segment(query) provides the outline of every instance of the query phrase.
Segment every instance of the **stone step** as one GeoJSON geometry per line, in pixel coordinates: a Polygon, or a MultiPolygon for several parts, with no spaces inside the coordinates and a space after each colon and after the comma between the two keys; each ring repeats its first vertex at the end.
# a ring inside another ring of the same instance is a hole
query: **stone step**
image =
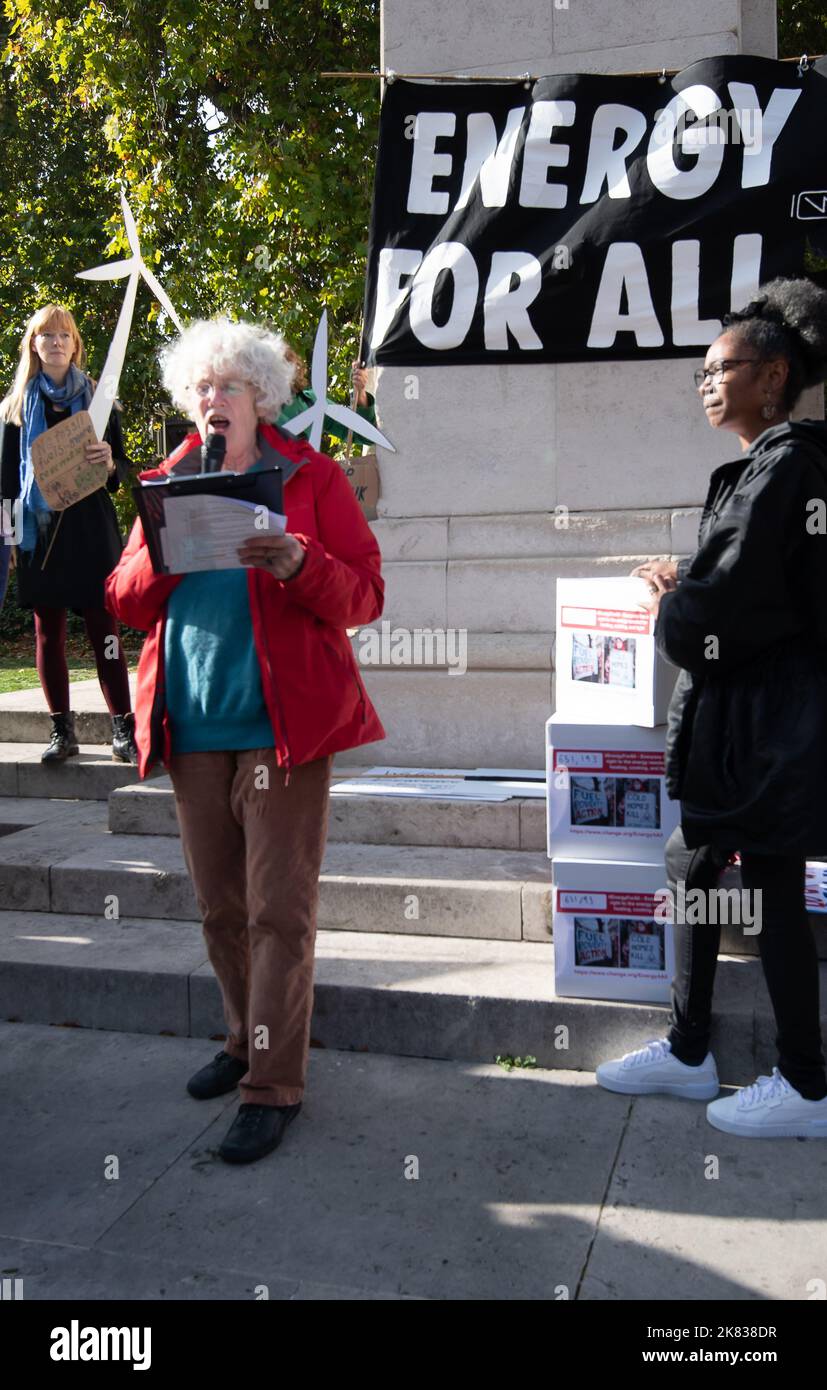
{"type": "MultiPolygon", "coordinates": [[[[169,795],[169,805],[163,818],[165,828],[162,833],[178,834],[170,778],[158,764],[147,778],[141,781],[136,767],[112,758],[111,743],[99,745],[79,743],[80,753],[58,764],[41,762],[41,755],[48,741],[48,734],[41,743],[12,742],[0,743],[0,797],[49,798],[106,801],[118,789],[133,789],[138,793],[152,789],[159,780],[169,795]]],[[[159,833],[151,825],[153,814],[135,816],[136,830],[132,832],[128,823],[130,818],[116,809],[115,817],[110,816],[110,829],[121,828],[128,833],[159,833]]],[[[334,771],[335,781],[360,774],[365,770],[343,767],[334,771]]],[[[146,801],[139,801],[139,805],[147,809],[146,801]]],[[[0,800],[0,819],[2,815],[2,800],[0,800]]]]}
{"type": "MultiPolygon", "coordinates": [[[[319,928],[428,937],[440,936],[549,943],[552,936],[550,866],[543,852],[406,845],[369,845],[330,841],[322,867],[319,928]]],[[[0,801],[0,901],[19,910],[103,914],[111,897],[110,913],[197,921],[198,915],[178,836],[112,834],[107,827],[107,808],[102,802],[8,797],[0,801]]],[[[722,931],[721,950],[731,956],[750,956],[758,953],[758,938],[728,925],[722,931]]],[[[810,916],[819,957],[827,960],[827,916],[810,916]]]]}
{"type": "MultiPolygon", "coordinates": [[[[553,946],[542,943],[423,938],[399,933],[319,932],[312,1038],[317,1047],[489,1063],[497,1056],[534,1057],[540,1067],[587,1070],[665,1033],[667,1006],[559,998],[554,995],[553,946]]],[[[1,911],[0,924],[0,1018],[18,1021],[220,1040],[225,1034],[219,990],[206,956],[200,927],[189,921],[123,917],[117,923],[96,915],[1,911]]],[[[722,958],[717,977],[712,1045],[723,1084],[746,1085],[773,1063],[775,1026],[758,961],[722,958]]],[[[827,1001],[827,978],[822,979],[821,998],[827,1001]]]]}
{"type": "MultiPolygon", "coordinates": [[[[330,802],[329,841],[382,845],[415,845],[436,847],[544,851],[546,846],[546,811],[544,798],[516,798],[500,802],[477,800],[418,800],[389,795],[334,794],[330,802]]],[[[179,835],[172,783],[167,775],[123,786],[112,793],[109,802],[109,828],[113,833],[140,835],[179,835]]],[[[333,780],[350,780],[351,773],[335,770],[333,780]]]]}
{"type": "MultiPolygon", "coordinates": [[[[549,941],[549,864],[543,852],[353,844],[330,842],[321,871],[320,928],[512,940],[549,941]]],[[[117,835],[107,831],[107,807],[99,802],[43,802],[36,799],[7,798],[1,807],[6,819],[0,839],[0,899],[6,907],[21,910],[103,914],[198,920],[197,906],[178,837],[117,835]]]]}
{"type": "MultiPolygon", "coordinates": [[[[40,686],[0,694],[0,743],[38,744],[42,750],[48,742],[51,726],[46,698],[40,686]]],[[[111,744],[112,736],[111,718],[97,678],[71,682],[70,688],[70,703],[75,716],[75,727],[79,744],[97,746],[111,744]]],[[[136,670],[130,670],[129,681],[133,710],[136,696],[136,670]]]]}
{"type": "MultiPolygon", "coordinates": [[[[34,743],[14,742],[0,743],[0,797],[80,799],[106,801],[116,789],[133,785],[141,787],[137,767],[112,758],[111,743],[100,745],[80,744],[80,754],[59,763],[41,763],[41,756],[48,742],[48,733],[43,741],[34,743]]],[[[154,781],[154,770],[147,782],[154,781]]],[[[0,800],[0,818],[3,804],[0,800]]]]}

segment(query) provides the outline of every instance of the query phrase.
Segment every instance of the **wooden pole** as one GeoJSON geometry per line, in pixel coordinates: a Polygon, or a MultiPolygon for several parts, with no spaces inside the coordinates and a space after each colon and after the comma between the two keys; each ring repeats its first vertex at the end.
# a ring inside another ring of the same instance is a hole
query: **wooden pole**
{"type": "MultiPolygon", "coordinates": [[[[531,74],[527,73],[506,75],[446,73],[402,73],[389,70],[384,72],[351,71],[323,72],[318,75],[326,79],[359,80],[377,80],[391,82],[398,80],[419,80],[440,83],[497,83],[536,82],[543,76],[563,76],[572,74],[531,74]]],[[[674,76],[684,68],[671,69],[661,68],[652,70],[641,70],[600,74],[607,77],[627,76],[646,77],[663,77],[674,76]]],[[[798,58],[792,57],[776,60],[785,63],[811,64],[823,58],[827,55],[804,55],[798,58]]]]}
{"type": "Polygon", "coordinates": [[[64,512],[61,510],[56,524],[45,556],[41,565],[41,571],[44,569],[53,545],[57,535],[64,512]]]}

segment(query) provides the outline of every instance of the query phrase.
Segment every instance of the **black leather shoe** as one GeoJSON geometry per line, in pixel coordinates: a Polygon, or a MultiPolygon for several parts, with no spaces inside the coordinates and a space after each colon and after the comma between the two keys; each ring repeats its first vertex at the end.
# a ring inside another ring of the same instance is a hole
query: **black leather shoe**
{"type": "Polygon", "coordinates": [[[72,756],[79,755],[79,747],[75,733],[74,724],[74,714],[70,712],[49,714],[53,725],[48,747],[41,756],[41,762],[61,762],[72,756]]]}
{"type": "Polygon", "coordinates": [[[274,1150],[280,1145],[287,1127],[300,1111],[301,1102],[293,1105],[277,1107],[248,1104],[241,1105],[237,1116],[219,1149],[219,1155],[225,1162],[242,1163],[254,1162],[274,1150]]]}
{"type": "Polygon", "coordinates": [[[187,1090],[191,1096],[197,1099],[210,1099],[227,1093],[237,1087],[241,1078],[248,1070],[248,1062],[239,1060],[222,1050],[217,1054],[212,1062],[201,1069],[187,1082],[187,1090]]]}
{"type": "Polygon", "coordinates": [[[111,716],[113,733],[112,754],[112,759],[136,765],[138,761],[138,751],[134,737],[134,711],[126,714],[111,716]]]}

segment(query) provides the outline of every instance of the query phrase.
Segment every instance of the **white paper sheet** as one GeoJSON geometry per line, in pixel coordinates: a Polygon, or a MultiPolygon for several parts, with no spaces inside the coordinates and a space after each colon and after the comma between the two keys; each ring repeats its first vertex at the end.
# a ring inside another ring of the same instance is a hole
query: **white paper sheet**
{"type": "Polygon", "coordinates": [[[383,778],[370,779],[360,778],[355,780],[335,783],[330,796],[342,795],[391,796],[426,799],[455,800],[505,801],[514,794],[493,783],[469,782],[452,778],[404,778],[396,782],[383,778]]]}
{"type": "Polygon", "coordinates": [[[184,494],[166,499],[164,514],[166,524],[160,531],[160,541],[163,560],[173,574],[245,567],[238,558],[237,550],[246,539],[285,533],[286,517],[269,511],[267,531],[255,522],[262,516],[260,505],[234,498],[227,498],[212,494],[184,494]]]}
{"type": "Polygon", "coordinates": [[[513,798],[533,798],[544,799],[546,795],[545,774],[506,769],[464,769],[400,768],[375,766],[367,769],[357,780],[335,783],[337,789],[346,784],[349,793],[376,795],[404,795],[415,794],[405,790],[413,785],[417,796],[429,795],[445,799],[476,799],[488,801],[502,801],[513,798]]]}
{"type": "Polygon", "coordinates": [[[467,769],[447,768],[403,768],[377,765],[365,769],[363,776],[367,778],[397,778],[401,779],[433,777],[450,778],[457,778],[461,779],[465,777],[467,769]]]}

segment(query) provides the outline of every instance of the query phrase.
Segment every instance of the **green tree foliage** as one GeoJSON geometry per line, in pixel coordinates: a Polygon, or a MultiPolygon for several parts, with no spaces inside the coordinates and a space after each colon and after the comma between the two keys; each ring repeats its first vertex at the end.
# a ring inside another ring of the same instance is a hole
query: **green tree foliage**
{"type": "Polygon", "coordinates": [[[777,10],[778,20],[778,58],[799,57],[805,53],[812,55],[827,53],[827,13],[823,0],[778,0],[777,10]]]}
{"type": "MultiPolygon", "coordinates": [[[[807,54],[811,56],[827,54],[827,11],[822,0],[778,0],[777,8],[778,24],[778,58],[795,58],[807,54]]],[[[824,284],[827,273],[827,258],[821,257],[808,249],[805,262],[807,271],[824,284]]]]}
{"type": "MultiPolygon", "coordinates": [[[[122,302],[126,282],[82,282],[75,272],[128,253],[117,195],[123,186],[138,223],[144,253],[184,320],[223,312],[270,322],[307,356],[321,308],[328,308],[331,343],[331,394],[347,395],[350,362],[358,347],[379,102],[378,83],[321,79],[322,70],[375,69],[379,51],[378,0],[209,0],[3,0],[0,41],[0,381],[10,381],[25,320],[37,306],[53,298],[72,306],[86,342],[92,373],[100,369],[122,302]]],[[[143,467],[152,461],[151,417],[165,405],[157,371],[157,351],[172,330],[145,286],[140,287],[121,391],[130,455],[143,467]]],[[[131,498],[118,503],[123,525],[132,517],[131,498]]]]}
{"type": "MultiPolygon", "coordinates": [[[[116,193],[124,186],[138,222],[144,252],[184,319],[222,311],[272,321],[307,355],[321,306],[328,308],[331,333],[331,394],[346,395],[349,361],[357,350],[379,101],[378,83],[322,80],[322,70],[375,69],[379,50],[379,0],[188,0],[0,0],[0,383],[9,382],[25,320],[38,305],[55,298],[73,307],[89,350],[90,370],[99,370],[122,303],[125,282],[78,282],[76,271],[128,253],[116,193]]],[[[129,453],[141,467],[152,462],[151,418],[165,405],[158,378],[157,351],[170,329],[142,284],[121,389],[129,453]]],[[[779,56],[827,52],[827,17],[822,0],[778,0],[779,56]]],[[[117,500],[123,526],[132,518],[131,498],[117,500]]]]}

